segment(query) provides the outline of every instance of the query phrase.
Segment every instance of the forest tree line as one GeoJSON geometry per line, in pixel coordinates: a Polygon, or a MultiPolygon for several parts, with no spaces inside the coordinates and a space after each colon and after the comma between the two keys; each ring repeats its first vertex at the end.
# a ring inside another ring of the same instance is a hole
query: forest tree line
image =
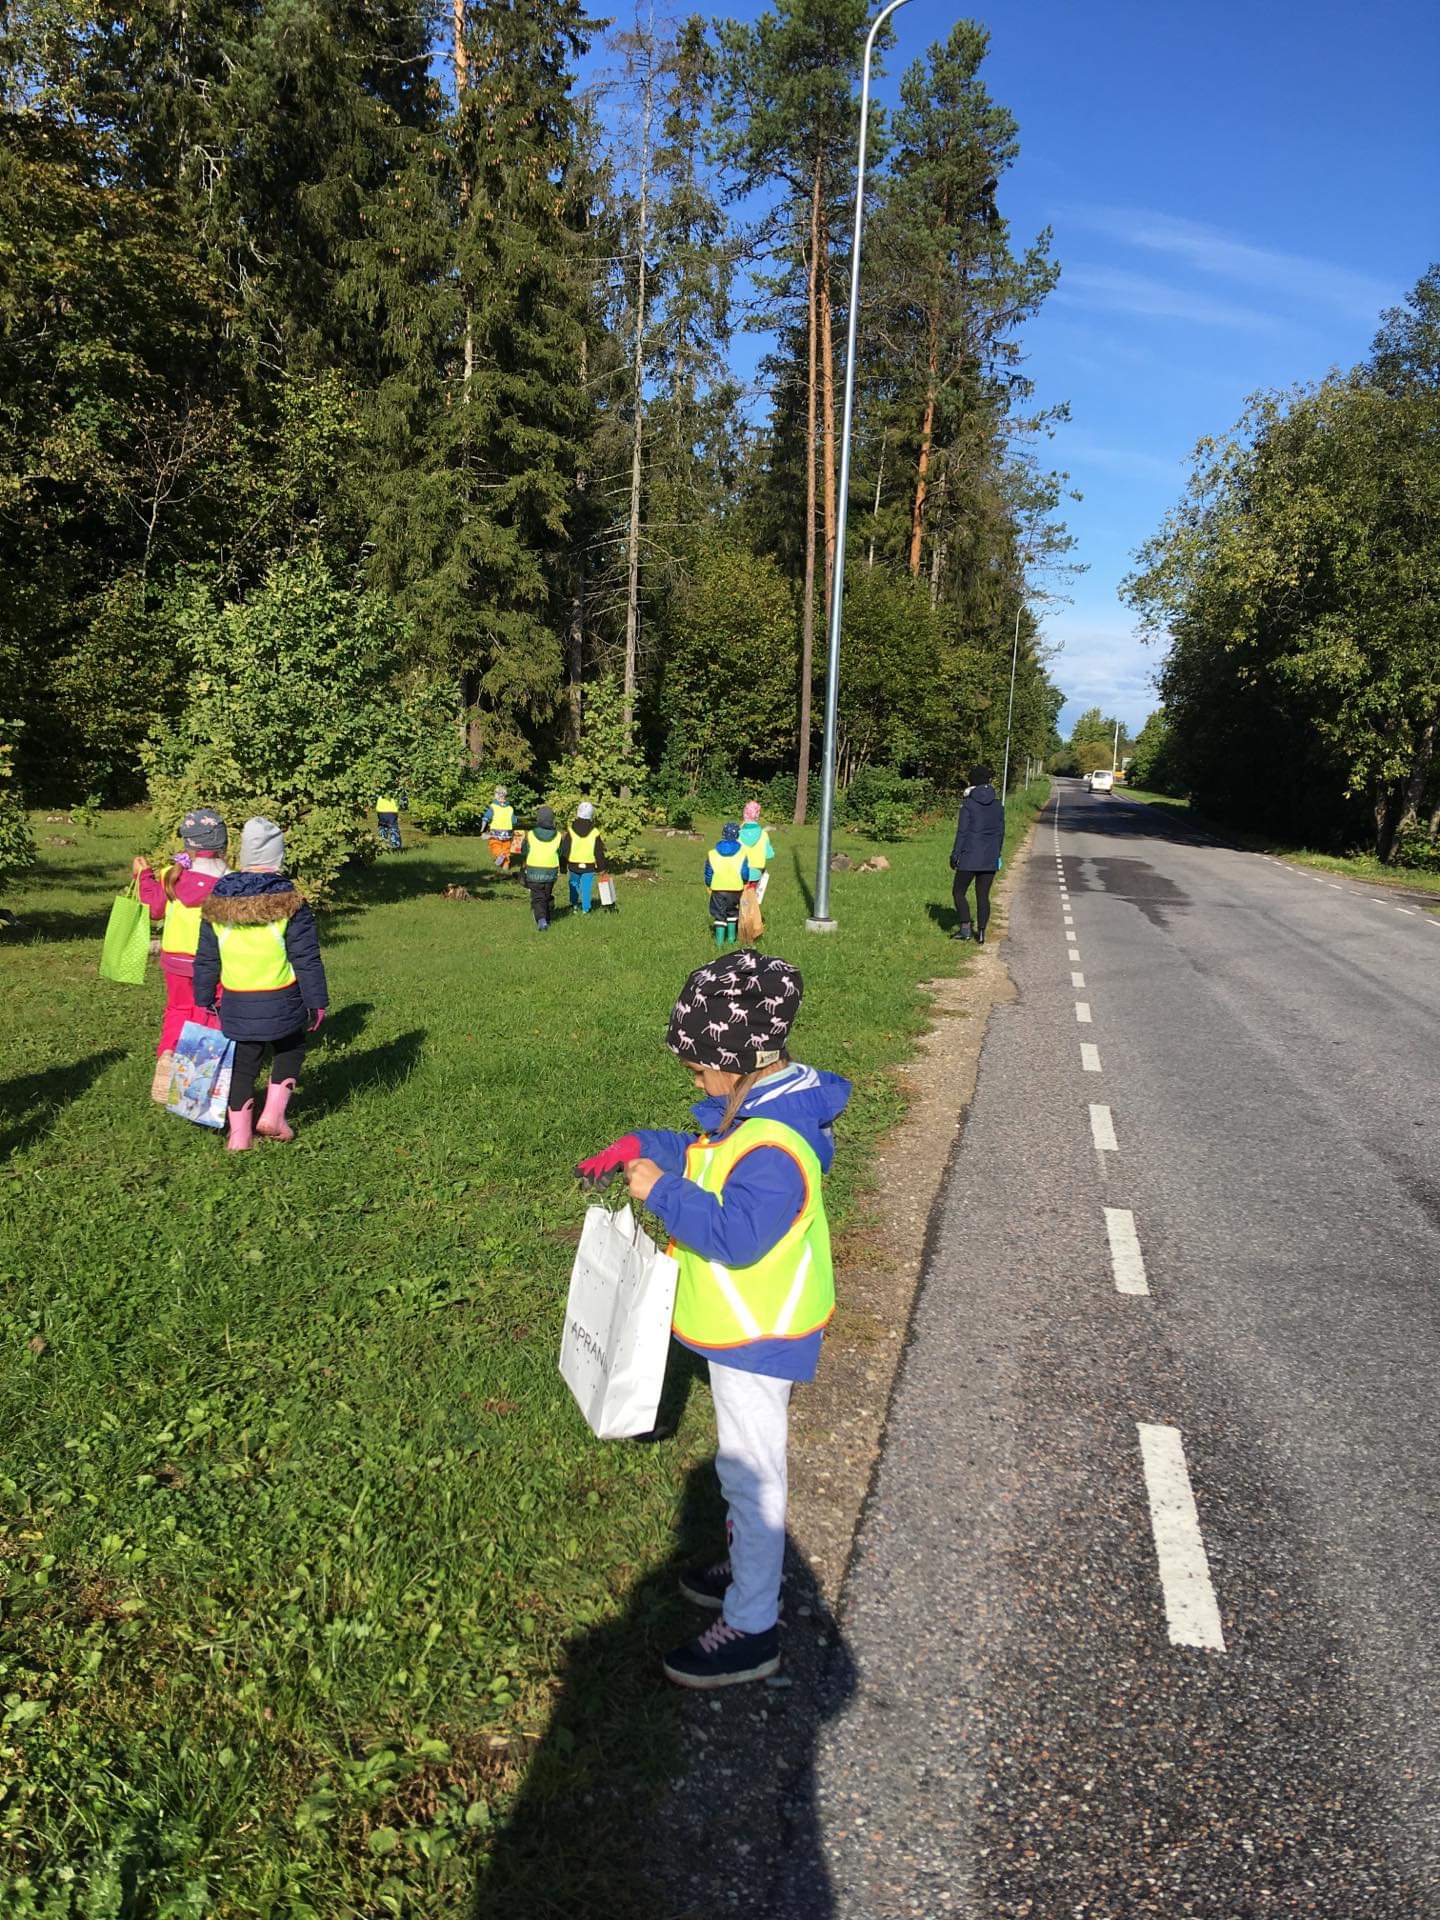
{"type": "MultiPolygon", "coordinates": [[[[3,437],[0,733],[33,800],[177,798],[197,776],[243,785],[240,763],[262,751],[295,762],[261,795],[341,813],[383,771],[443,811],[493,775],[532,780],[603,746],[674,800],[737,778],[776,779],[802,819],[823,686],[823,617],[833,578],[848,243],[865,0],[780,0],[753,24],[635,20],[603,41],[578,0],[169,5],[17,0],[0,24],[0,433],[3,437]],[[747,329],[770,341],[757,383],[736,374],[747,329]],[[586,741],[587,715],[634,738],[586,741]]],[[[1017,617],[1016,756],[1048,751],[1058,706],[1030,611],[1026,573],[1063,559],[1068,543],[1023,360],[1023,329],[1058,277],[1047,234],[1019,244],[1001,209],[1019,130],[984,84],[986,34],[965,21],[912,65],[878,131],[863,310],[840,723],[841,778],[880,768],[953,786],[969,759],[999,756],[1017,617]]]]}
{"type": "Polygon", "coordinates": [[[1385,313],[1366,361],[1311,386],[1256,396],[1232,433],[1200,444],[1187,494],[1140,556],[1127,594],[1149,628],[1169,641],[1158,681],[1164,704],[1140,732],[1132,774],[1138,784],[1191,795],[1203,813],[1305,846],[1337,850],[1364,845],[1386,863],[1440,869],[1440,266],[1432,265],[1400,306],[1385,313]]]}

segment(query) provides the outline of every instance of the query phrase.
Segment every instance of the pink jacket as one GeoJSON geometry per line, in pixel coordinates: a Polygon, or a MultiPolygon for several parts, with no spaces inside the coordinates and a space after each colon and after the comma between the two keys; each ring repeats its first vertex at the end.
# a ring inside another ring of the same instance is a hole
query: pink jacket
{"type": "MultiPolygon", "coordinates": [[[[220,872],[181,871],[177,876],[174,889],[175,901],[182,907],[198,910],[224,872],[223,867],[220,872]]],[[[170,903],[162,879],[147,869],[137,878],[138,896],[149,910],[152,920],[163,921],[170,903]]],[[[194,947],[167,950],[162,936],[161,966],[164,971],[189,975],[193,973],[194,947]]],[[[198,920],[192,924],[198,938],[198,920]]]]}

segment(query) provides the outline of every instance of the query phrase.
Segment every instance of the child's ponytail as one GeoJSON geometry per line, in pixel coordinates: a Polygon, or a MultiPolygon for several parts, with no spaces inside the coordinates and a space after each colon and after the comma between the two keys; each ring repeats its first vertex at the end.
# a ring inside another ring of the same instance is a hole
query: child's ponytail
{"type": "Polygon", "coordinates": [[[727,1134],[734,1123],[745,1101],[758,1083],[778,1066],[788,1064],[788,1055],[782,1052],[776,1059],[741,1076],[729,1096],[722,1119],[712,1138],[720,1138],[727,1134]]]}

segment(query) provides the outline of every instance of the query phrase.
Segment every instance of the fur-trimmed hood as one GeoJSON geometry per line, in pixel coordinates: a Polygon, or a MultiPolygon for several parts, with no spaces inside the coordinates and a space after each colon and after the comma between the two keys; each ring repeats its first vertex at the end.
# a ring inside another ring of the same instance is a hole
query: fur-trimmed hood
{"type": "Polygon", "coordinates": [[[265,925],[292,918],[305,903],[304,897],[289,877],[281,874],[248,871],[228,874],[218,880],[202,907],[202,917],[214,925],[237,926],[265,925]]]}

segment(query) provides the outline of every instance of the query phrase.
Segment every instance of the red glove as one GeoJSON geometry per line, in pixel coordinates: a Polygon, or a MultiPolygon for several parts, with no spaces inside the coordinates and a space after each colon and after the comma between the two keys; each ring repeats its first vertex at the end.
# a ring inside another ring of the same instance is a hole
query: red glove
{"type": "Polygon", "coordinates": [[[638,1136],[632,1133],[614,1142],[600,1153],[578,1163],[576,1171],[582,1182],[592,1186],[600,1186],[627,1162],[641,1157],[642,1149],[638,1136]]]}
{"type": "Polygon", "coordinates": [[[327,1008],[312,1009],[307,1026],[307,1032],[313,1033],[317,1031],[323,1023],[327,1015],[327,1008]]]}

